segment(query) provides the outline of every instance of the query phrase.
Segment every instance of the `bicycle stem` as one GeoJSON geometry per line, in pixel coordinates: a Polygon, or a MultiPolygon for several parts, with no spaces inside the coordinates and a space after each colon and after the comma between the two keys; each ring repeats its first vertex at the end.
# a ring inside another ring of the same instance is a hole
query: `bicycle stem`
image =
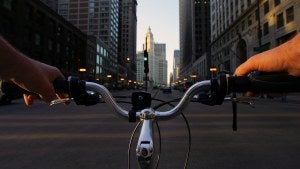
{"type": "Polygon", "coordinates": [[[153,136],[153,123],[155,119],[154,113],[156,112],[153,109],[149,108],[150,109],[145,109],[141,111],[141,113],[142,127],[140,133],[141,133],[139,137],[136,149],[136,155],[141,169],[148,169],[151,165],[152,159],[153,153],[154,155],[153,136]]]}

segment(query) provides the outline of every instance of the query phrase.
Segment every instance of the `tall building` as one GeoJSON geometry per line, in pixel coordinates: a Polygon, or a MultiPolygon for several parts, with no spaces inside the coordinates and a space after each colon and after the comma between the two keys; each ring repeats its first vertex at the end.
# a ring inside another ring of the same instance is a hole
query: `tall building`
{"type": "Polygon", "coordinates": [[[119,70],[120,76],[121,76],[126,80],[135,80],[136,78],[136,50],[137,18],[136,13],[137,1],[135,0],[121,0],[121,6],[119,23],[120,27],[119,32],[119,54],[118,58],[119,70]]]}
{"type": "Polygon", "coordinates": [[[229,0],[225,1],[215,0],[211,0],[211,37],[212,65],[218,68],[219,71],[225,71],[234,72],[237,66],[244,62],[250,57],[255,54],[275,47],[286,41],[296,34],[300,29],[300,0],[294,0],[229,0]]]}
{"type": "Polygon", "coordinates": [[[89,61],[96,59],[92,49],[95,44],[89,42],[87,35],[71,24],[39,0],[28,0],[26,1],[5,1],[5,3],[0,3],[0,18],[1,22],[0,27],[0,34],[23,53],[34,59],[47,64],[52,65],[58,68],[66,75],[75,75],[84,76],[84,78],[94,78],[94,73],[95,63],[89,61]],[[80,68],[90,68],[83,72],[79,72],[80,68]]]}
{"type": "Polygon", "coordinates": [[[143,83],[144,81],[145,74],[144,73],[144,52],[138,52],[136,56],[137,56],[136,59],[136,65],[137,69],[136,74],[136,81],[139,83],[143,83]]]}
{"type": "MultiPolygon", "coordinates": [[[[152,32],[150,26],[145,36],[144,50],[148,51],[149,58],[148,63],[149,61],[149,73],[148,75],[149,79],[149,83],[151,86],[162,85],[166,85],[167,83],[167,69],[166,50],[166,44],[160,43],[155,43],[152,32]]],[[[140,71],[140,68],[138,68],[138,71],[140,71]]],[[[139,56],[141,55],[139,51],[139,56]]],[[[137,72],[137,74],[141,74],[139,73],[137,72]]]]}
{"type": "Polygon", "coordinates": [[[108,59],[108,65],[105,65],[103,73],[104,78],[108,74],[112,75],[112,79],[116,82],[118,79],[118,68],[117,64],[118,50],[118,42],[119,20],[119,1],[117,0],[62,0],[58,0],[58,13],[68,20],[74,25],[87,34],[92,35],[96,37],[100,40],[107,46],[108,50],[108,57],[105,59],[108,59]]]}
{"type": "Polygon", "coordinates": [[[180,60],[181,67],[180,71],[182,75],[187,74],[188,74],[190,66],[191,68],[192,66],[192,43],[191,45],[192,39],[192,14],[191,10],[192,6],[192,0],[179,0],[179,17],[180,37],[180,56],[181,62],[180,60]]]}
{"type": "Polygon", "coordinates": [[[166,44],[160,43],[155,43],[154,46],[154,56],[156,57],[157,63],[158,64],[154,64],[158,67],[154,69],[158,70],[157,71],[157,83],[160,84],[166,84],[168,83],[167,74],[167,69],[168,67],[166,57],[166,44]]]}
{"type": "Polygon", "coordinates": [[[180,15],[180,52],[181,61],[180,74],[181,78],[185,78],[190,76],[192,74],[196,74],[198,79],[204,79],[208,76],[209,72],[210,62],[210,6],[210,0],[180,0],[179,3],[180,7],[179,11],[180,15]]]}
{"type": "Polygon", "coordinates": [[[174,50],[173,59],[174,57],[173,68],[173,77],[172,82],[176,82],[179,77],[180,61],[180,50],[174,50]]]}

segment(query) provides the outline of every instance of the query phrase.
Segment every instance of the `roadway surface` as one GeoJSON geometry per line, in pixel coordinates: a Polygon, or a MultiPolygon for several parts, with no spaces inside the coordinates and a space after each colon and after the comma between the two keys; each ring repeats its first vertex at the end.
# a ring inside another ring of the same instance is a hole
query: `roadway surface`
{"type": "MultiPolygon", "coordinates": [[[[25,107],[22,100],[16,100],[14,104],[0,107],[0,169],[7,169],[127,169],[127,149],[130,136],[135,124],[131,124],[115,115],[110,107],[104,104],[89,107],[77,106],[73,103],[67,106],[59,105],[50,107],[42,103],[37,103],[29,108],[25,107]]],[[[193,102],[186,111],[186,115],[190,123],[192,136],[192,150],[188,168],[195,169],[300,169],[300,96],[288,96],[287,102],[283,102],[279,99],[257,99],[254,109],[246,105],[238,105],[238,131],[234,132],[231,128],[232,116],[230,103],[212,107],[193,102]]],[[[161,169],[178,169],[183,168],[187,144],[187,135],[184,121],[179,117],[171,121],[165,121],[159,122],[162,135],[162,152],[160,164],[161,169]]],[[[169,99],[178,97],[183,94],[176,91],[171,94],[156,93],[156,98],[169,99]]],[[[130,91],[115,92],[115,95],[128,95],[130,91]]],[[[134,156],[132,154],[132,169],[136,169],[134,156]]]]}

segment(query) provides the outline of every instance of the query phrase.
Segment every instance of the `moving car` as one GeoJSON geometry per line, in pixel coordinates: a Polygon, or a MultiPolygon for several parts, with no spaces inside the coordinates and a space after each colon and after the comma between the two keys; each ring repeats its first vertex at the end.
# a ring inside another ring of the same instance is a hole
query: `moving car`
{"type": "Polygon", "coordinates": [[[172,93],[172,90],[170,86],[165,86],[167,87],[163,87],[162,90],[163,93],[172,93]]]}

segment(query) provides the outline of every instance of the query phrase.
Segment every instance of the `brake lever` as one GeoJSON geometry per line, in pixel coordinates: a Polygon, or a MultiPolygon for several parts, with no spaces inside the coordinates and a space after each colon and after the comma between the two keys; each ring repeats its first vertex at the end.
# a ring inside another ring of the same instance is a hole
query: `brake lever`
{"type": "Polygon", "coordinates": [[[69,103],[74,100],[72,99],[74,98],[64,98],[62,99],[57,99],[53,100],[50,102],[50,106],[57,105],[55,104],[69,103]]]}
{"type": "Polygon", "coordinates": [[[231,101],[232,105],[232,111],[233,115],[232,128],[233,131],[237,131],[237,105],[238,103],[243,104],[249,105],[250,107],[254,108],[254,104],[253,99],[250,99],[250,97],[237,97],[235,92],[234,92],[231,97],[225,97],[224,100],[228,100],[231,101]]]}
{"type": "Polygon", "coordinates": [[[225,96],[224,101],[235,101],[236,103],[248,105],[253,108],[255,107],[255,104],[254,99],[253,99],[249,97],[240,97],[234,98],[230,97],[226,97],[225,96]]]}

